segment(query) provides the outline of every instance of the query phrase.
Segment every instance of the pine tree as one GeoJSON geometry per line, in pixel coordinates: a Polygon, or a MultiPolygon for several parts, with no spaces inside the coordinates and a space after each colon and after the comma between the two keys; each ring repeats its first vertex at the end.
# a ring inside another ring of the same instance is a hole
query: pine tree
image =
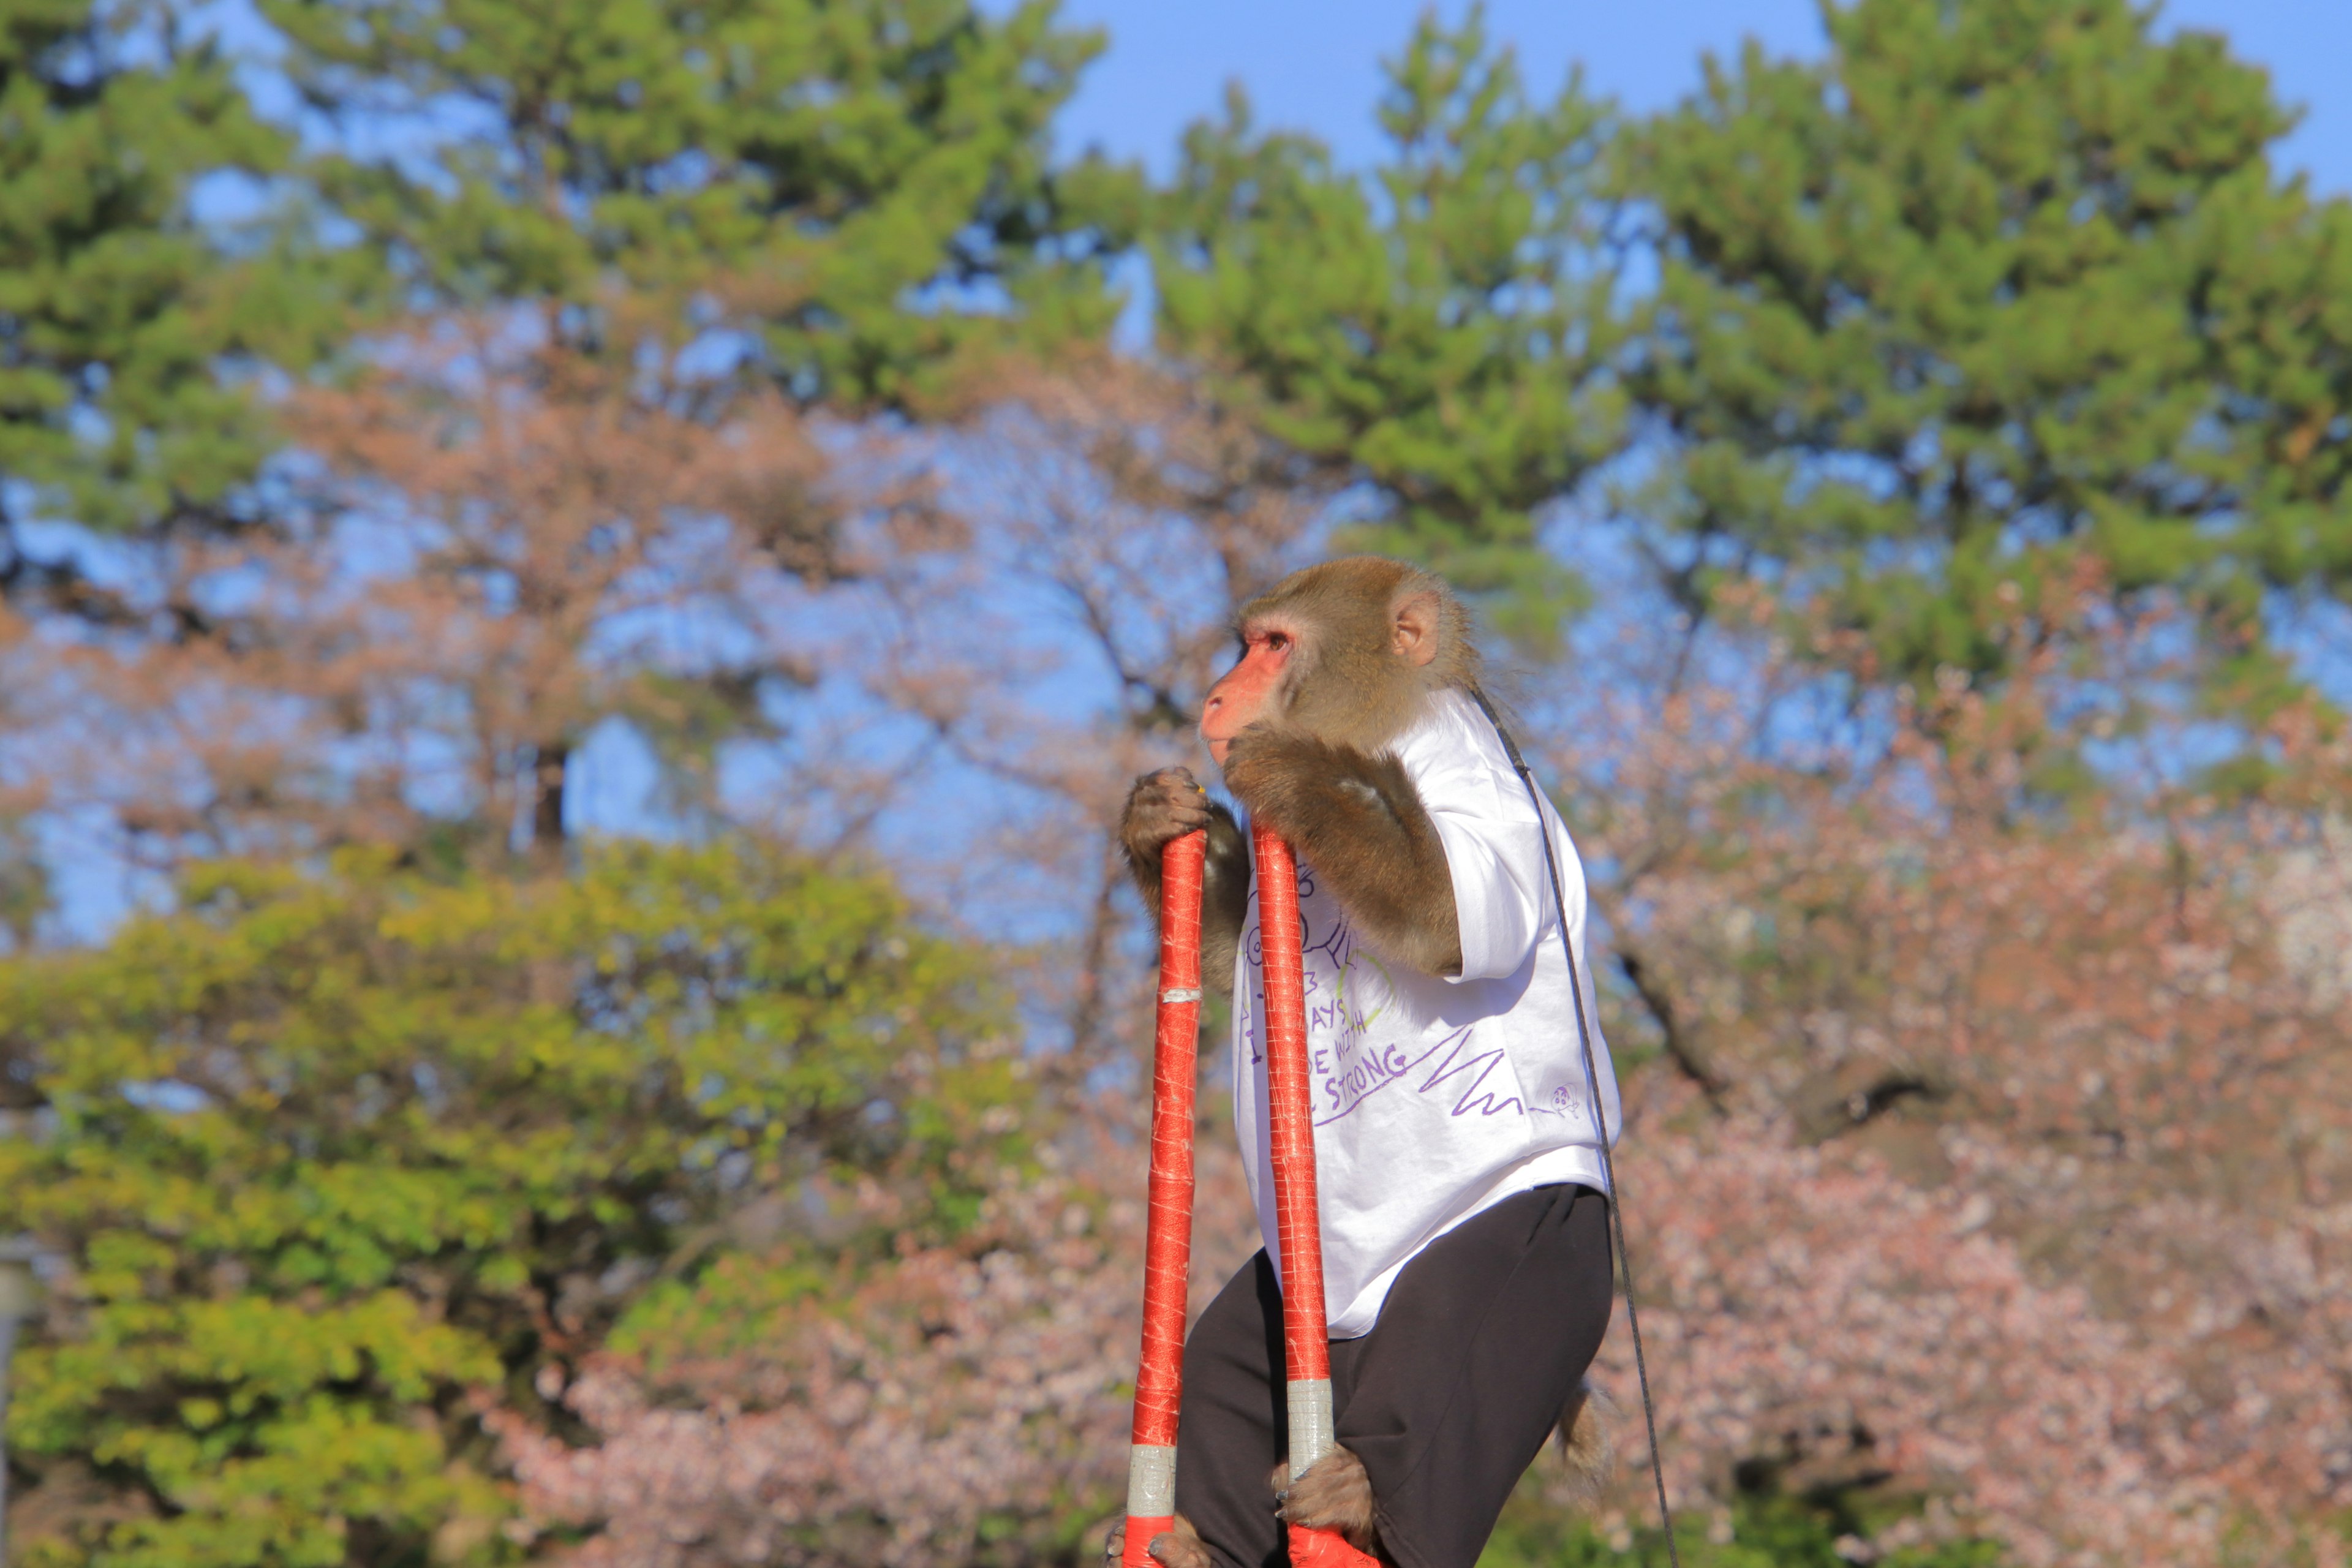
{"type": "Polygon", "coordinates": [[[1619,279],[1600,242],[1600,174],[1611,119],[1574,77],[1549,101],[1530,97],[1510,49],[1491,47],[1476,10],[1457,30],[1425,17],[1390,71],[1379,114],[1391,152],[1364,182],[1335,168],[1325,147],[1303,135],[1257,133],[1238,89],[1229,93],[1225,119],[1188,132],[1180,173],[1160,212],[1156,245],[1163,341],[1334,482],[1366,481],[1377,495],[1377,513],[1351,542],[1430,561],[1473,592],[1497,593],[1503,623],[1541,640],[1575,599],[1575,584],[1538,542],[1536,514],[1620,449],[1625,428],[1624,401],[1610,372],[1619,336],[1612,300],[1619,279]]]}
{"type": "Polygon", "coordinates": [[[1129,205],[1126,174],[1087,160],[1059,174],[1049,169],[1048,124],[1102,38],[1057,26],[1050,0],[1031,0],[999,18],[958,0],[568,0],[525,5],[509,0],[265,0],[264,12],[292,41],[289,68],[310,101],[342,131],[343,150],[317,171],[330,201],[364,233],[394,302],[430,309],[535,304],[574,346],[593,342],[608,321],[595,307],[614,287],[672,299],[681,337],[738,338],[753,368],[796,396],[856,405],[905,404],[960,347],[1017,324],[1043,331],[1106,329],[1113,308],[1087,257],[1116,237],[1094,221],[1129,205]]]}
{"type": "Polygon", "coordinates": [[[1917,683],[1996,680],[2071,620],[2086,584],[2112,605],[2187,605],[2220,649],[2254,647],[2263,589],[2343,582],[2352,531],[2342,480],[2347,449],[2343,216],[2273,170],[2266,151],[2293,123],[2260,69],[2231,58],[2219,37],[2186,32],[2160,41],[2152,15],[2121,0],[1858,0],[1823,11],[1832,47],[1821,62],[1771,61],[1752,43],[1730,68],[1710,60],[1701,93],[1645,128],[1634,186],[1657,216],[1663,271],[1637,395],[1673,437],[1656,513],[1683,538],[1677,588],[1700,615],[1724,581],[1758,577],[1817,604],[1865,647],[1864,672],[1917,683]]]}
{"type": "Polygon", "coordinates": [[[0,7],[0,527],[8,530],[0,579],[12,592],[71,577],[26,554],[20,529],[33,518],[67,519],[106,531],[232,521],[233,500],[268,446],[252,402],[222,376],[226,359],[264,343],[299,317],[305,292],[268,251],[234,260],[194,219],[191,191],[208,175],[267,178],[289,167],[291,139],[256,120],[216,46],[182,37],[170,8],[77,0],[9,0],[0,7]]]}

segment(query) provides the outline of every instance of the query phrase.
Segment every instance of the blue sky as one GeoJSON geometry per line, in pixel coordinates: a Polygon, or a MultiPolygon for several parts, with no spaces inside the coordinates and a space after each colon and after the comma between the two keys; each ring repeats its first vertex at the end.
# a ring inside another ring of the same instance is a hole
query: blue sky
{"type": "MultiPolygon", "coordinates": [[[[1395,51],[1425,5],[1415,0],[1065,0],[1065,19],[1108,28],[1112,47],[1091,70],[1060,127],[1066,151],[1094,142],[1166,173],[1181,127],[1217,106],[1224,81],[1237,77],[1248,89],[1262,122],[1317,132],[1350,163],[1365,163],[1377,148],[1371,116],[1381,57],[1395,51]]],[[[1514,45],[1536,86],[1554,87],[1572,60],[1583,63],[1591,87],[1640,110],[1663,107],[1696,86],[1703,51],[1729,55],[1751,34],[1777,53],[1815,53],[1822,42],[1816,4],[1801,0],[1491,0],[1486,12],[1492,34],[1514,45]]],[[[2173,0],[2159,26],[2225,32],[2238,55],[2269,68],[2282,97],[2308,112],[2282,155],[2325,190],[2352,194],[2352,0],[2173,0]]],[[[1467,8],[1459,0],[1437,7],[1451,19],[1467,8]]]]}

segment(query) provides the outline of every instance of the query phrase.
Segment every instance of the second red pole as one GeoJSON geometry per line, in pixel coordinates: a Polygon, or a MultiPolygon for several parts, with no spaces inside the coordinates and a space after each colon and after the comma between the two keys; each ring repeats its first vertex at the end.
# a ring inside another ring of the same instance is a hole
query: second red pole
{"type": "MultiPolygon", "coordinates": [[[[1268,1082],[1270,1161],[1275,1186],[1283,1305],[1290,1474],[1297,1477],[1330,1452],[1335,1443],[1304,1002],[1303,944],[1295,858],[1288,844],[1268,828],[1253,827],[1264,989],[1264,1024],[1268,1082]]],[[[1377,1561],[1334,1533],[1289,1526],[1291,1568],[1378,1568],[1377,1561]]]]}

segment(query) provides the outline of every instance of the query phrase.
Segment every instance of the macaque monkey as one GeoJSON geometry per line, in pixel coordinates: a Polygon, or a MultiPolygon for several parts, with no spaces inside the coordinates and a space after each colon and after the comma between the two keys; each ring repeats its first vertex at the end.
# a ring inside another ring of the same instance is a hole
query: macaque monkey
{"type": "Polygon", "coordinates": [[[1240,658],[1205,697],[1199,732],[1243,811],[1278,831],[1298,855],[1338,1447],[1295,1481],[1274,1462],[1285,1447],[1277,1243],[1264,1136],[1250,847],[1242,825],[1183,767],[1139,778],[1122,816],[1121,839],[1146,906],[1157,909],[1161,849],[1183,832],[1208,830],[1202,967],[1208,984],[1234,987],[1236,1118],[1268,1247],[1224,1288],[1188,1339],[1177,1472],[1180,1525],[1150,1546],[1166,1568],[1257,1568],[1280,1552],[1282,1521],[1328,1529],[1404,1568],[1470,1568],[1511,1488],[1554,1429],[1590,1492],[1608,1463],[1604,1405],[1582,1377],[1607,1324],[1612,1294],[1600,1140],[1615,1136],[1614,1077],[1601,1056],[1599,1084],[1585,1070],[1540,835],[1551,835],[1580,966],[1585,899],[1580,865],[1556,816],[1529,803],[1476,696],[1480,667],[1466,610],[1434,574],[1390,560],[1357,556],[1297,572],[1244,607],[1239,619],[1240,658]]]}

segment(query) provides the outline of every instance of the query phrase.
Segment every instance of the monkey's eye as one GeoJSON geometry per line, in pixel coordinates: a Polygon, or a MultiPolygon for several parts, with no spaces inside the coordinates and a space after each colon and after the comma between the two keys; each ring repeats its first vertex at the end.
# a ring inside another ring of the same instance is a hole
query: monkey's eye
{"type": "Polygon", "coordinates": [[[1291,640],[1287,634],[1276,631],[1268,633],[1265,638],[1266,647],[1273,651],[1281,651],[1289,647],[1291,640]]]}

